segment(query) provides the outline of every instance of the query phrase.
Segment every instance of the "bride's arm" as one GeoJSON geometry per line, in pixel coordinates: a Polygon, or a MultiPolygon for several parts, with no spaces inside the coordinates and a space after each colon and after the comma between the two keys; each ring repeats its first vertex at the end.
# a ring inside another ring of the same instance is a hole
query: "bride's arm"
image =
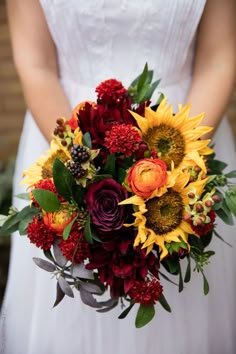
{"type": "Polygon", "coordinates": [[[194,115],[203,111],[207,114],[202,124],[206,125],[217,126],[227,107],[228,102],[231,95],[235,77],[236,63],[236,40],[235,21],[236,9],[235,0],[207,0],[202,19],[199,27],[197,39],[195,62],[194,64],[192,85],[186,102],[192,102],[191,114],[194,115]]]}
{"type": "Polygon", "coordinates": [[[48,29],[43,12],[38,0],[7,0],[8,17],[11,35],[13,51],[13,56],[16,68],[20,78],[26,103],[33,115],[40,129],[46,138],[50,140],[52,132],[55,126],[55,122],[58,117],[64,115],[70,118],[71,111],[69,103],[60,84],[59,78],[57,56],[55,46],[48,29]]]}

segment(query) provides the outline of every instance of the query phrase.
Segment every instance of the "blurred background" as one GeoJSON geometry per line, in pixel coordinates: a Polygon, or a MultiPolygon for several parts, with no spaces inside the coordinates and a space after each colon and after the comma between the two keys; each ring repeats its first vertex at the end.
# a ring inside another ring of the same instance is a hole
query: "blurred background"
{"type": "MultiPolygon", "coordinates": [[[[14,163],[14,158],[16,154],[17,148],[25,111],[25,103],[22,95],[21,88],[13,63],[12,56],[9,31],[8,29],[6,11],[5,0],[0,0],[0,86],[0,117],[1,121],[0,138],[0,215],[7,211],[11,201],[11,185],[14,163]]],[[[3,297],[7,276],[10,247],[10,239],[1,237],[0,240],[0,306],[3,297]]],[[[228,115],[236,138],[236,84],[228,109],[228,115]]]]}

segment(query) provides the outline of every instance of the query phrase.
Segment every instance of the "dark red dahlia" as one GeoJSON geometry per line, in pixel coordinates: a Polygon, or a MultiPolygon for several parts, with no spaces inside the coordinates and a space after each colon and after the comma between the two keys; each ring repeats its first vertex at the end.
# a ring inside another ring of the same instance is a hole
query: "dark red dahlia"
{"type": "Polygon", "coordinates": [[[136,123],[129,111],[131,108],[131,101],[127,100],[122,102],[118,105],[108,106],[100,104],[94,107],[92,104],[86,103],[82,110],[79,110],[78,114],[79,124],[80,128],[83,133],[89,132],[92,140],[93,148],[101,148],[104,144],[104,140],[107,131],[110,131],[113,125],[128,124],[136,125],[136,123]]]}
{"type": "MultiPolygon", "coordinates": [[[[34,188],[37,189],[37,188],[47,190],[52,192],[56,194],[61,202],[65,201],[63,197],[60,195],[59,195],[53,182],[52,179],[48,178],[49,179],[43,179],[38,182],[34,185],[34,188]]],[[[31,198],[34,204],[38,207],[40,207],[39,206],[32,193],[31,198]]]]}
{"type": "Polygon", "coordinates": [[[47,225],[44,224],[43,219],[41,219],[36,216],[34,216],[31,223],[29,223],[27,230],[27,236],[30,240],[30,242],[36,245],[36,247],[40,248],[44,250],[48,250],[52,245],[56,237],[56,233],[50,229],[47,225]]]}
{"type": "Polygon", "coordinates": [[[195,226],[192,221],[190,221],[192,229],[196,232],[197,235],[201,236],[206,235],[212,230],[215,220],[216,216],[216,212],[213,210],[212,210],[206,215],[210,217],[211,221],[208,223],[202,223],[201,225],[195,226]]]}
{"type": "Polygon", "coordinates": [[[72,261],[72,260],[76,263],[81,263],[86,259],[88,258],[90,254],[88,241],[86,241],[81,230],[72,230],[68,239],[67,240],[61,239],[59,246],[64,256],[70,261],[72,261]],[[74,254],[74,259],[73,257],[74,254]]]}
{"type": "Polygon", "coordinates": [[[128,156],[130,156],[139,149],[140,145],[142,141],[141,137],[137,129],[130,124],[128,125],[123,124],[119,125],[113,125],[110,131],[106,133],[105,142],[105,147],[107,147],[111,154],[112,153],[117,153],[122,154],[128,156]]]}
{"type": "Polygon", "coordinates": [[[163,291],[163,287],[160,284],[156,279],[150,280],[149,279],[145,281],[136,281],[134,285],[129,292],[129,296],[137,303],[144,304],[142,305],[148,306],[154,304],[159,300],[161,296],[163,291]]]}
{"type": "Polygon", "coordinates": [[[112,297],[118,297],[128,293],[130,289],[134,286],[136,280],[144,281],[149,271],[158,278],[158,273],[159,263],[156,257],[153,253],[149,253],[146,257],[145,251],[138,247],[134,248],[133,245],[133,239],[126,239],[124,234],[128,232],[124,230],[122,235],[122,230],[119,236],[112,239],[112,240],[102,243],[94,243],[91,247],[91,254],[87,268],[90,269],[97,269],[101,282],[110,287],[110,292],[112,297]]]}
{"type": "Polygon", "coordinates": [[[96,90],[99,104],[100,103],[110,105],[115,104],[121,101],[127,97],[128,93],[127,89],[123,86],[121,82],[120,82],[115,79],[110,79],[104,81],[96,87],[96,90]]]}

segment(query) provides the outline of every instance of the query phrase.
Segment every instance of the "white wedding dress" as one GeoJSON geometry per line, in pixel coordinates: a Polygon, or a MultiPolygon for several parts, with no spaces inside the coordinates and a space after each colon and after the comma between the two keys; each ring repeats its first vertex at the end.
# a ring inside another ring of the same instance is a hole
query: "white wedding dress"
{"type": "MultiPolygon", "coordinates": [[[[218,232],[235,248],[231,248],[216,238],[211,247],[215,249],[216,253],[205,271],[210,284],[210,292],[208,296],[203,295],[201,274],[196,273],[181,295],[175,286],[162,279],[166,297],[172,308],[172,313],[167,313],[160,305],[156,305],[156,318],[143,329],[135,329],[134,320],[137,308],[134,308],[125,320],[117,320],[122,309],[118,308],[102,315],[81,303],[79,296],[75,299],[67,298],[57,307],[52,309],[56,291],[56,280],[51,278],[50,274],[38,268],[32,261],[33,256],[45,256],[24,237],[17,235],[13,236],[9,280],[1,317],[0,352],[6,354],[200,354],[236,354],[236,251],[235,228],[224,226],[219,222],[218,232]]],[[[57,47],[59,58],[61,81],[72,107],[84,99],[95,99],[94,89],[102,80],[114,77],[120,80],[126,86],[140,73],[146,61],[155,73],[155,77],[162,79],[159,91],[164,92],[172,104],[184,103],[190,83],[196,31],[205,5],[205,0],[85,0],[40,0],[50,31],[57,47]]],[[[22,170],[27,169],[39,156],[43,155],[48,146],[29,112],[26,116],[19,149],[14,182],[14,194],[25,192],[24,188],[17,186],[21,179],[22,170]]],[[[227,160],[231,169],[236,167],[234,142],[227,120],[223,119],[215,137],[219,159],[227,160]]],[[[22,201],[15,199],[14,204],[21,208],[22,201]]]]}

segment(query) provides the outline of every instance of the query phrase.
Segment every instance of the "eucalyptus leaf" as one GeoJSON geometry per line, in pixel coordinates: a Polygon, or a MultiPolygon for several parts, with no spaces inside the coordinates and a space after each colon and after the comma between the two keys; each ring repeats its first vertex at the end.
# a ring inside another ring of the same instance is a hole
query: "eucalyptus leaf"
{"type": "Polygon", "coordinates": [[[225,197],[225,201],[227,205],[227,206],[234,215],[236,216],[236,195],[229,193],[226,192],[225,197]]]}
{"type": "Polygon", "coordinates": [[[34,257],[33,256],[33,260],[36,265],[44,270],[49,272],[53,272],[57,270],[56,266],[53,264],[47,261],[40,258],[34,257]]]}
{"type": "Polygon", "coordinates": [[[167,312],[171,312],[171,308],[163,294],[162,294],[160,298],[159,297],[159,302],[162,306],[167,312]]]}
{"type": "Polygon", "coordinates": [[[15,214],[8,216],[4,223],[3,224],[0,230],[0,236],[3,236],[10,235],[10,234],[18,229],[19,220],[18,217],[18,213],[15,213],[15,214]]]}
{"type": "Polygon", "coordinates": [[[61,267],[64,267],[66,265],[67,261],[66,257],[63,255],[61,249],[59,247],[58,243],[59,243],[57,239],[53,244],[53,252],[55,259],[56,263],[61,267]]]}
{"type": "Polygon", "coordinates": [[[56,299],[54,303],[53,308],[57,306],[63,299],[65,297],[65,293],[61,290],[59,283],[57,281],[56,294],[56,299]]]}
{"type": "Polygon", "coordinates": [[[73,264],[71,268],[71,275],[75,278],[81,278],[94,280],[94,276],[93,271],[86,269],[85,265],[83,264],[73,264]]]}
{"type": "Polygon", "coordinates": [[[141,328],[147,324],[152,320],[155,315],[155,310],[154,305],[144,306],[146,305],[141,304],[138,310],[137,315],[135,320],[135,324],[136,328],[141,328]]]}
{"type": "Polygon", "coordinates": [[[60,276],[58,280],[59,285],[62,291],[66,295],[73,298],[74,296],[73,292],[70,286],[66,280],[65,280],[63,276],[60,276]]]}
{"type": "Polygon", "coordinates": [[[224,208],[223,208],[216,210],[216,213],[224,222],[225,223],[229,225],[233,225],[234,224],[231,212],[230,211],[227,206],[228,211],[227,213],[225,206],[224,208]]]}
{"type": "Polygon", "coordinates": [[[86,291],[91,293],[94,294],[100,295],[104,293],[104,291],[97,285],[91,282],[80,282],[80,288],[81,288],[86,291]]]}
{"type": "Polygon", "coordinates": [[[51,249],[47,249],[49,250],[43,250],[43,252],[46,258],[53,262],[54,264],[55,262],[55,261],[52,254],[51,249]]]}
{"type": "Polygon", "coordinates": [[[64,197],[65,200],[70,202],[72,198],[72,188],[74,184],[74,179],[72,175],[68,170],[64,164],[57,158],[54,160],[53,169],[53,180],[57,191],[60,195],[64,197]]]}
{"type": "Polygon", "coordinates": [[[113,300],[109,302],[109,305],[105,306],[107,307],[103,307],[102,309],[95,310],[100,313],[105,313],[110,311],[117,306],[118,302],[118,300],[116,299],[111,299],[113,300]]]}
{"type": "Polygon", "coordinates": [[[102,304],[101,306],[89,291],[88,293],[85,289],[82,288],[84,287],[80,287],[80,296],[83,303],[91,307],[96,308],[102,308],[102,304]]]}
{"type": "Polygon", "coordinates": [[[56,194],[50,191],[43,189],[37,188],[32,191],[32,193],[34,197],[42,209],[47,212],[54,212],[58,210],[61,204],[56,194]]]}
{"type": "Polygon", "coordinates": [[[2,227],[2,226],[7,219],[9,217],[5,215],[0,215],[0,227],[2,227]]]}

